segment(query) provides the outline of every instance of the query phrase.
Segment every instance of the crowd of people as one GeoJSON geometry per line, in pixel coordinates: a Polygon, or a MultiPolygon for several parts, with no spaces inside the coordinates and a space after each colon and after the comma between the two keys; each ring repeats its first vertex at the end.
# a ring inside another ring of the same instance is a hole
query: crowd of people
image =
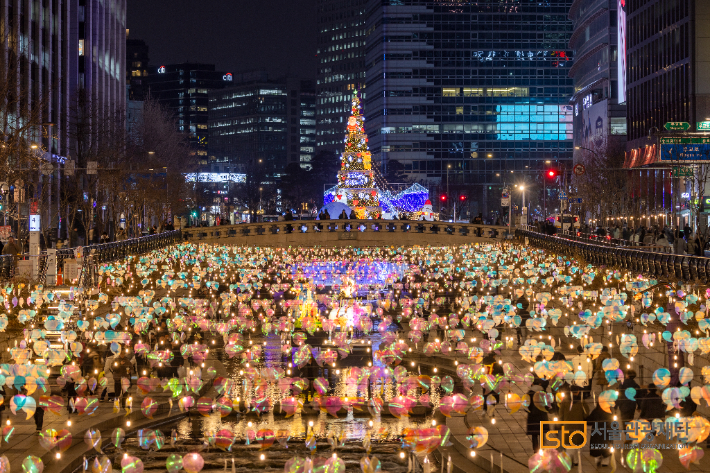
{"type": "MultiPolygon", "coordinates": [[[[578,354],[569,360],[559,351],[554,352],[553,360],[570,361],[577,369],[586,373],[590,376],[585,386],[575,384],[562,386],[556,399],[563,399],[559,402],[556,401],[543,410],[536,404],[532,403],[528,413],[526,432],[531,438],[533,451],[540,450],[540,437],[543,433],[540,429],[540,423],[553,419],[565,422],[586,422],[588,426],[590,453],[597,466],[609,466],[614,443],[605,433],[596,433],[598,424],[609,430],[615,421],[619,422],[619,430],[624,431],[626,423],[636,420],[642,420],[652,424],[655,420],[677,415],[684,417],[692,416],[696,410],[696,404],[689,400],[682,401],[679,409],[667,410],[660,391],[654,383],[641,386],[636,382],[637,373],[632,369],[625,370],[623,383],[617,388],[619,395],[614,407],[607,411],[602,406],[600,392],[609,389],[609,382],[604,374],[603,363],[610,358],[608,347],[604,347],[600,356],[592,361],[581,346],[577,346],[578,354]],[[628,397],[629,392],[635,392],[636,396],[628,397]]],[[[543,392],[548,388],[549,380],[541,379],[536,375],[528,394],[532,400],[536,393],[543,392]]],[[[620,451],[621,463],[624,464],[624,452],[620,451]]],[[[571,446],[576,440],[567,439],[566,443],[571,446]]],[[[574,465],[578,464],[576,457],[572,456],[574,465]]],[[[538,355],[538,361],[542,361],[542,355],[538,355]]],[[[631,443],[626,438],[625,443],[631,443]]]]}
{"type": "Polygon", "coordinates": [[[704,251],[708,242],[705,236],[693,230],[690,226],[686,225],[682,228],[667,226],[640,226],[633,228],[618,225],[608,228],[600,227],[592,228],[587,225],[583,225],[580,231],[625,242],[634,246],[659,247],[663,251],[684,255],[705,256],[704,251]]]}

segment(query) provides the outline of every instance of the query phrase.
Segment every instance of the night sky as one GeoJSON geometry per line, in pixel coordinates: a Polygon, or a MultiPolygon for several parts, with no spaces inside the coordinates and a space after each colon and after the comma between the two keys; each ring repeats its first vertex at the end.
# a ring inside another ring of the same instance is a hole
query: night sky
{"type": "Polygon", "coordinates": [[[143,39],[149,45],[151,66],[184,62],[214,63],[219,71],[236,72],[265,69],[275,78],[287,74],[308,79],[315,78],[317,63],[315,55],[317,46],[316,0],[128,0],[127,26],[130,30],[130,39],[143,39]]]}

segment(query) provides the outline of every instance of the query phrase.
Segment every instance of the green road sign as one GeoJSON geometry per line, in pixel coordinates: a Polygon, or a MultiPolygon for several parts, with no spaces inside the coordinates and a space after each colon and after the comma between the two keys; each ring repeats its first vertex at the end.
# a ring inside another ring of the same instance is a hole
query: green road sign
{"type": "Polygon", "coordinates": [[[687,122],[667,122],[664,126],[665,129],[669,131],[686,131],[690,128],[690,124],[687,122]]]}
{"type": "Polygon", "coordinates": [[[696,129],[699,131],[710,131],[710,121],[705,121],[701,122],[696,122],[696,129]]]}
{"type": "Polygon", "coordinates": [[[664,145],[665,144],[710,144],[710,137],[697,137],[693,138],[687,137],[682,138],[680,137],[661,137],[660,140],[660,144],[664,145]]]}
{"type": "Polygon", "coordinates": [[[672,168],[672,172],[671,177],[693,177],[694,174],[693,169],[688,167],[675,166],[672,168]]]}

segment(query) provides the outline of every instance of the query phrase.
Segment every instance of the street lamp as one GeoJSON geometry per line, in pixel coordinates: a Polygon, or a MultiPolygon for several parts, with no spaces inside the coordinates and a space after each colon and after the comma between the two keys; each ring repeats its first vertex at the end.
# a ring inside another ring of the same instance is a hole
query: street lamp
{"type": "MultiPolygon", "coordinates": [[[[259,210],[261,214],[262,206],[262,194],[263,188],[261,187],[259,189],[260,193],[259,210]]],[[[262,222],[263,220],[263,215],[262,217],[262,222]]],[[[261,160],[260,161],[261,163],[261,160]]]]}
{"type": "Polygon", "coordinates": [[[448,197],[449,193],[449,171],[451,167],[451,165],[449,164],[447,164],[447,169],[446,178],[447,176],[446,185],[446,194],[448,197]]]}
{"type": "Polygon", "coordinates": [[[577,150],[584,150],[588,151],[592,153],[598,158],[600,158],[600,157],[599,153],[592,149],[585,147],[579,146],[575,146],[574,149],[577,150]]]}

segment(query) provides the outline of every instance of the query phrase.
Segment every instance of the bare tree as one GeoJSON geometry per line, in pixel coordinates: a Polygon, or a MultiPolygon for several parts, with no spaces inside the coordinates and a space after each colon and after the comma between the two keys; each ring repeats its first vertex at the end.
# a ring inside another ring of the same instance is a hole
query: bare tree
{"type": "MultiPolygon", "coordinates": [[[[688,151],[688,147],[694,148],[695,144],[690,144],[678,142],[668,145],[666,162],[671,163],[670,175],[673,184],[673,188],[679,190],[671,194],[675,197],[673,205],[674,209],[681,207],[685,204],[690,214],[689,222],[691,227],[695,229],[703,245],[707,242],[710,235],[706,219],[701,218],[705,205],[706,186],[710,177],[710,166],[703,163],[710,159],[710,155],[703,144],[698,143],[699,154],[695,149],[688,151]],[[696,157],[700,159],[687,160],[696,157]]],[[[690,238],[690,234],[685,237],[690,238]]]]}
{"type": "Polygon", "coordinates": [[[141,209],[143,213],[142,217],[146,222],[155,220],[166,221],[183,212],[190,207],[195,199],[193,186],[189,186],[185,181],[185,174],[196,171],[197,161],[190,149],[186,134],[179,132],[171,112],[162,107],[157,101],[149,98],[144,104],[142,121],[132,128],[132,132],[128,138],[128,169],[130,176],[125,183],[124,192],[128,199],[128,205],[132,205],[131,212],[135,219],[137,215],[136,209],[141,209]]]}
{"type": "Polygon", "coordinates": [[[585,167],[585,173],[581,176],[574,176],[574,182],[578,195],[583,198],[582,211],[587,218],[592,219],[604,225],[622,217],[627,218],[631,217],[638,218],[641,214],[640,196],[636,189],[638,182],[631,170],[622,168],[625,156],[623,145],[610,140],[595,145],[584,153],[583,163],[585,167]]]}

